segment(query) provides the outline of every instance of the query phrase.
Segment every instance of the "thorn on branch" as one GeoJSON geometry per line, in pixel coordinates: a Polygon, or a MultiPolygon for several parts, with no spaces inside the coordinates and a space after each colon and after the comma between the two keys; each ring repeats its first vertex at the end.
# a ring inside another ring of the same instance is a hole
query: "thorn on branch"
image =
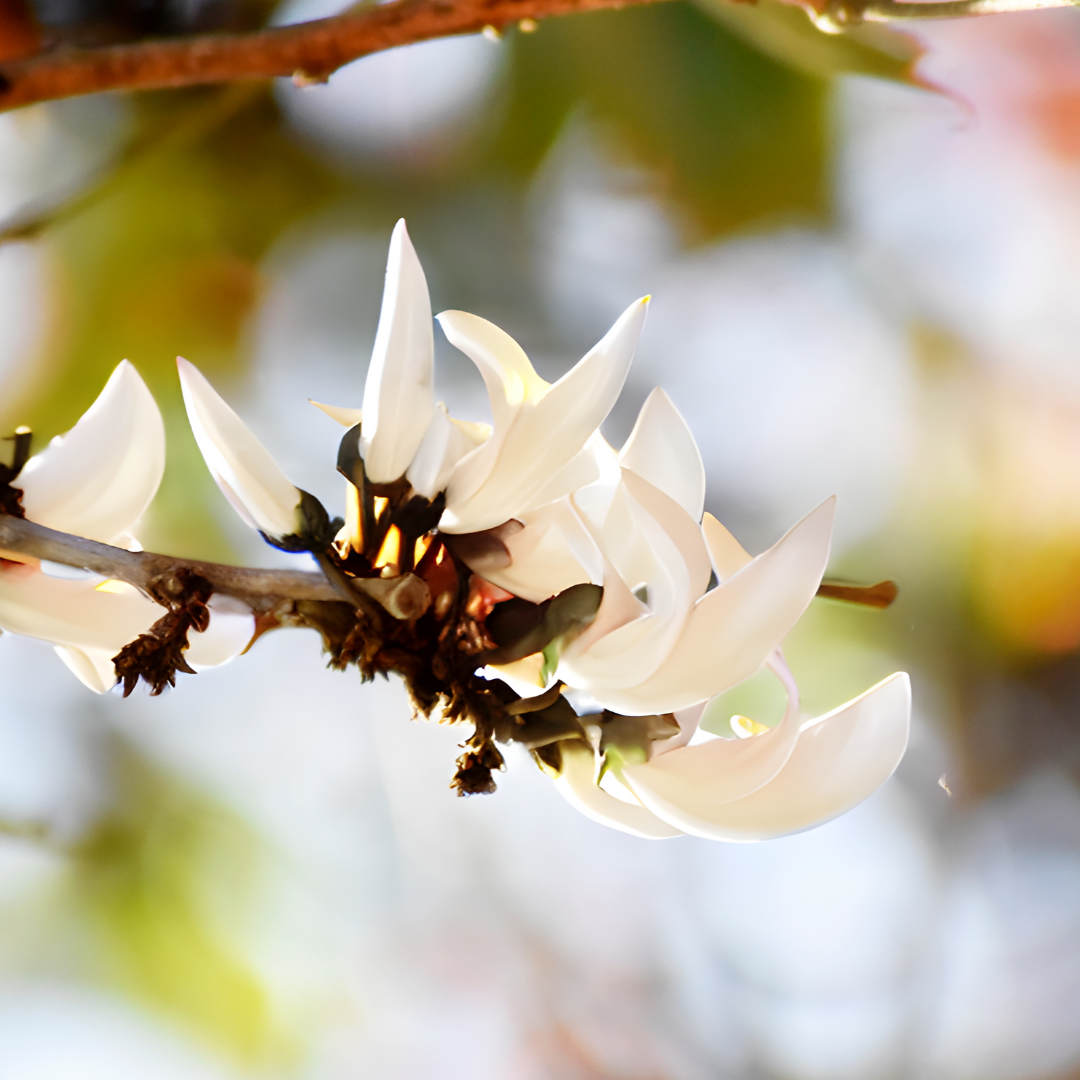
{"type": "Polygon", "coordinates": [[[203,632],[209,627],[210,613],[207,605],[214,588],[207,580],[192,572],[181,568],[154,580],[150,587],[152,598],[170,611],[112,659],[117,676],[123,683],[123,697],[129,696],[141,678],[148,684],[152,697],[161,694],[167,686],[175,686],[177,671],[196,674],[183,655],[189,644],[188,636],[191,631],[203,632]]]}

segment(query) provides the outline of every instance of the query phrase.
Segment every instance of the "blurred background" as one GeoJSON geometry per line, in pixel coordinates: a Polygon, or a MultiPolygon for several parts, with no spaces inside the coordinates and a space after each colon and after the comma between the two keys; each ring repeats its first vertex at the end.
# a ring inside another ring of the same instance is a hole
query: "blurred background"
{"type": "MultiPolygon", "coordinates": [[[[339,512],[343,484],[332,469],[340,430],[305,399],[359,405],[378,311],[389,230],[404,215],[428,275],[435,310],[464,307],[517,336],[546,378],[565,372],[639,294],[655,298],[629,385],[604,431],[618,445],[651,387],[662,384],[692,425],[707,463],[710,508],[756,553],[828,494],[840,496],[832,577],[899,581],[900,600],[886,613],[816,601],[786,645],[810,712],[827,711],[897,668],[912,671],[916,713],[911,748],[896,777],[853,813],[808,834],[759,845],[643,841],[594,825],[565,804],[525,755],[513,756],[494,796],[457,800],[447,786],[463,731],[412,721],[399,686],[326,670],[313,632],[272,633],[233,666],[186,678],[165,697],[93,698],[44,644],[6,636],[0,641],[0,1070],[2,1080],[871,1080],[1080,1078],[1080,12],[1060,11],[918,26],[915,39],[881,32],[825,37],[795,8],[704,0],[593,14],[395,50],[344,67],[326,86],[246,85],[63,101],[0,116],[0,426],[31,423],[40,441],[71,427],[121,359],[130,358],[153,389],[169,425],[169,472],[140,534],[148,549],[266,566],[285,560],[238,524],[210,480],[184,424],[173,358],[182,353],[210,375],[298,483],[339,512]]],[[[95,41],[302,20],[333,12],[334,4],[183,0],[153,4],[41,0],[37,16],[60,40],[95,41]]],[[[487,403],[472,365],[440,341],[440,392],[457,415],[482,420],[487,403]]],[[[718,708],[775,722],[777,702],[753,679],[718,708]]]]}

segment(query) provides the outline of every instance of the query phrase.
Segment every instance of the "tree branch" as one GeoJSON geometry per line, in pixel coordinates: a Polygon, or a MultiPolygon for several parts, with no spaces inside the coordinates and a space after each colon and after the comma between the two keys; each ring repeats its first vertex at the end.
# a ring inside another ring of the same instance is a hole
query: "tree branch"
{"type": "MultiPolygon", "coordinates": [[[[0,556],[7,551],[80,568],[129,583],[150,596],[152,582],[183,568],[211,582],[215,591],[241,600],[258,612],[269,612],[284,600],[341,600],[341,592],[320,572],[244,568],[143,552],[133,552],[59,532],[25,519],[0,515],[0,556]]],[[[415,619],[427,609],[431,597],[427,585],[411,573],[394,578],[350,579],[351,588],[379,603],[392,617],[403,620],[415,619]]]]}
{"type": "Polygon", "coordinates": [[[950,19],[1078,6],[1079,0],[913,0],[834,0],[811,17],[819,27],[833,33],[866,22],[888,23],[901,21],[950,19]]]}
{"type": "Polygon", "coordinates": [[[0,110],[56,99],[109,90],[180,87],[234,80],[293,77],[300,81],[323,81],[341,66],[372,52],[441,37],[479,32],[489,26],[500,29],[519,22],[590,10],[612,8],[659,0],[396,0],[314,21],[244,33],[228,33],[146,41],[93,48],[60,48],[0,65],[0,110]]]}

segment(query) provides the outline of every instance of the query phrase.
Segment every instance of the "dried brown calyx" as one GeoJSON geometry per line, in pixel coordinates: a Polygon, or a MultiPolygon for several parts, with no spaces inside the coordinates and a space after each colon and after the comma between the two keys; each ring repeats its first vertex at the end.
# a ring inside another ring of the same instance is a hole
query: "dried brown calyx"
{"type": "Polygon", "coordinates": [[[495,792],[494,773],[505,768],[500,745],[515,743],[528,749],[543,767],[558,770],[561,760],[560,743],[570,739],[596,745],[602,754],[617,747],[625,758],[634,752],[647,756],[649,743],[675,734],[679,730],[672,717],[623,717],[609,712],[579,717],[557,683],[536,697],[522,698],[503,681],[476,676],[476,669],[490,663],[503,664],[540,652],[580,632],[596,614],[603,590],[595,585],[577,585],[539,605],[509,596],[469,571],[435,534],[428,555],[438,551],[439,556],[423,560],[414,571],[427,579],[433,595],[450,598],[443,604],[433,604],[420,618],[410,621],[396,620],[383,611],[373,613],[351,610],[346,603],[296,603],[291,617],[319,629],[332,667],[358,666],[365,680],[394,673],[402,678],[418,716],[436,713],[447,723],[470,723],[474,729],[463,745],[450,786],[461,796],[495,792]]]}
{"type": "Polygon", "coordinates": [[[23,492],[13,484],[30,458],[32,435],[29,428],[19,427],[14,434],[4,440],[14,442],[14,449],[11,465],[0,464],[0,514],[21,518],[25,517],[25,512],[21,501],[23,492]]]}
{"type": "Polygon", "coordinates": [[[357,667],[365,681],[394,674],[403,680],[416,714],[473,725],[450,786],[461,796],[495,791],[494,773],[505,766],[498,744],[519,743],[541,760],[558,758],[557,743],[569,739],[589,741],[593,727],[639,733],[646,755],[648,740],[671,735],[678,728],[654,717],[652,727],[606,714],[581,720],[556,686],[536,698],[522,699],[504,681],[477,676],[476,670],[540,654],[553,666],[562,644],[579,634],[594,618],[603,595],[600,585],[576,585],[539,605],[514,597],[473,572],[481,554],[509,560],[502,536],[522,526],[513,520],[483,534],[446,536],[437,530],[444,506],[443,493],[429,499],[416,493],[406,478],[375,484],[366,475],[357,425],[342,438],[337,467],[349,483],[345,523],[332,544],[308,545],[342,595],[342,601],[294,602],[278,622],[312,626],[320,631],[331,668],[357,667]],[[426,584],[430,601],[412,617],[397,617],[384,605],[362,602],[354,583],[362,579],[400,580],[410,575],[426,584]]]}
{"type": "Polygon", "coordinates": [[[177,672],[195,674],[183,655],[189,644],[188,636],[191,631],[203,632],[209,627],[210,613],[207,604],[214,590],[210,583],[192,571],[180,569],[154,580],[150,587],[151,597],[169,611],[148,630],[126,646],[112,659],[116,673],[123,684],[123,694],[127,698],[141,679],[148,685],[152,696],[161,694],[166,686],[175,686],[177,672]]]}

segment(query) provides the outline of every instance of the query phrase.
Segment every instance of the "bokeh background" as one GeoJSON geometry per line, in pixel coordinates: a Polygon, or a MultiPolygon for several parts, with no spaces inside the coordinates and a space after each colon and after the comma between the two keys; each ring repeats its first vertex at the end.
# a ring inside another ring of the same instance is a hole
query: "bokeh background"
{"type": "MultiPolygon", "coordinates": [[[[825,711],[900,667],[912,672],[916,711],[911,748],[896,777],[853,813],[805,835],[759,845],[639,841],[580,818],[524,756],[512,757],[495,796],[456,800],[447,785],[463,731],[411,720],[399,686],[326,671],[314,633],[275,632],[230,667],[187,678],[163,698],[89,696],[42,642],[0,639],[0,1076],[5,1080],[802,1080],[1015,1080],[1080,1077],[1080,12],[1061,11],[918,26],[916,35],[822,36],[796,8],[705,0],[573,17],[507,33],[434,42],[369,57],[315,87],[246,85],[67,101],[0,115],[0,425],[30,423],[41,440],[68,429],[125,356],[148,380],[168,420],[169,472],[140,535],[155,550],[267,566],[286,559],[243,530],[213,486],[185,428],[172,358],[181,353],[204,369],[300,484],[337,509],[343,493],[332,466],[340,430],[305,399],[359,405],[378,309],[389,229],[404,215],[428,274],[435,308],[471,309],[513,332],[547,378],[565,371],[639,294],[655,297],[630,383],[604,431],[618,444],[651,387],[662,384],[695,429],[709,471],[709,506],[752,551],[762,550],[827,494],[840,496],[832,576],[900,582],[900,600],[884,614],[817,600],[786,646],[811,712],[825,711]]],[[[48,4],[37,15],[62,38],[96,41],[309,18],[334,11],[318,3],[48,4]]],[[[439,343],[440,391],[457,415],[484,418],[482,382],[464,358],[439,343]]],[[[718,707],[775,722],[778,705],[754,679],[718,707]]]]}

